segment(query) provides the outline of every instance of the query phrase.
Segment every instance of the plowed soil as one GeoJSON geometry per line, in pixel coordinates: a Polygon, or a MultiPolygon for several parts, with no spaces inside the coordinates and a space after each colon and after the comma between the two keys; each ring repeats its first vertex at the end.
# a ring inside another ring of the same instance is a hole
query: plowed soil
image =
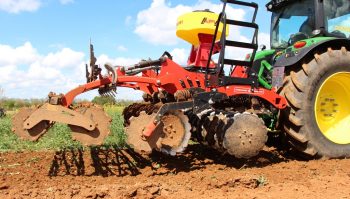
{"type": "Polygon", "coordinates": [[[272,148],[267,148],[260,153],[258,157],[248,160],[240,160],[193,144],[184,154],[174,157],[169,157],[159,154],[154,154],[149,158],[141,157],[128,149],[108,148],[93,148],[86,150],[70,150],[38,152],[4,153],[0,154],[0,198],[136,198],[270,198],[350,198],[350,160],[317,160],[305,161],[296,159],[287,152],[282,152],[272,148]]]}

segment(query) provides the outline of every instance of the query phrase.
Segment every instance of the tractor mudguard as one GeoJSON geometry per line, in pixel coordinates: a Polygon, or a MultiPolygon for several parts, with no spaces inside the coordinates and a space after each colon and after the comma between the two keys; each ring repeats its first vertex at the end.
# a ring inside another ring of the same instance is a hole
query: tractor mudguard
{"type": "Polygon", "coordinates": [[[348,49],[350,49],[350,41],[349,39],[341,38],[332,38],[328,40],[321,41],[312,45],[311,46],[300,49],[301,50],[292,51],[291,48],[287,49],[276,61],[274,65],[274,67],[288,67],[294,65],[307,56],[314,52],[314,50],[327,49],[328,47],[332,47],[334,49],[339,49],[343,46],[344,46],[348,49]]]}

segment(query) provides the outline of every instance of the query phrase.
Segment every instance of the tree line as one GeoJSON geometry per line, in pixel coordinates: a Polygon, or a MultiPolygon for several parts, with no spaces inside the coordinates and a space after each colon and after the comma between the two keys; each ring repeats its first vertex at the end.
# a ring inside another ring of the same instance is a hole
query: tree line
{"type": "MultiPolygon", "coordinates": [[[[40,105],[46,102],[48,100],[46,99],[23,99],[7,98],[3,98],[1,99],[0,100],[0,108],[4,108],[4,109],[9,111],[18,109],[24,107],[31,107],[40,105]]],[[[110,105],[123,106],[127,106],[135,102],[136,101],[128,100],[116,100],[115,98],[108,96],[97,96],[90,102],[100,105],[110,105]]],[[[89,102],[91,101],[87,100],[84,100],[78,99],[74,101],[74,103],[89,102]]]]}

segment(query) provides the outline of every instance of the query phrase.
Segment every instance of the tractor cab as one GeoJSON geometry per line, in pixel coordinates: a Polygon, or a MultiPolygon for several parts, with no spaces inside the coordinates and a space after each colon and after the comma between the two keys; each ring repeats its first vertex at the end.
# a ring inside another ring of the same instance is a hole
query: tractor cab
{"type": "Polygon", "coordinates": [[[298,41],[319,36],[326,36],[342,38],[349,38],[350,34],[350,0],[322,0],[324,1],[316,0],[273,0],[266,5],[268,10],[272,12],[271,25],[271,48],[276,49],[284,49],[298,41]]]}

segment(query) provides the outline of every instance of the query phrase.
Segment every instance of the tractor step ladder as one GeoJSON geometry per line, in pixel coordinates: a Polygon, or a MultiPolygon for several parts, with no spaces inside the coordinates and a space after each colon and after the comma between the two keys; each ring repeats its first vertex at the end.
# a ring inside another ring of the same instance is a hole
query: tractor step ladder
{"type": "MultiPolygon", "coordinates": [[[[235,66],[245,66],[251,69],[253,65],[254,60],[258,47],[258,31],[259,27],[255,22],[258,10],[258,4],[252,2],[252,3],[235,0],[221,0],[223,3],[223,7],[222,11],[219,15],[218,21],[219,21],[223,24],[223,28],[221,37],[220,42],[221,46],[221,50],[219,56],[217,71],[217,73],[220,77],[223,73],[224,67],[228,65],[232,67],[235,66]],[[227,19],[225,11],[228,4],[243,6],[249,7],[254,9],[254,12],[251,21],[240,21],[231,19],[227,19]],[[253,37],[251,43],[242,42],[240,41],[228,40],[226,37],[226,28],[231,26],[236,26],[245,28],[249,28],[253,29],[253,37]],[[250,49],[252,50],[252,52],[249,60],[244,60],[230,59],[225,57],[226,47],[232,47],[250,49]]],[[[254,87],[258,86],[257,82],[257,78],[253,72],[248,78],[237,78],[229,77],[225,76],[221,77],[221,85],[243,84],[250,85],[254,86],[254,87]]],[[[217,36],[220,23],[217,23],[213,38],[217,36]]],[[[209,60],[207,66],[206,80],[209,72],[209,60]]],[[[208,56],[211,61],[212,53],[212,48],[208,56]]],[[[213,39],[212,47],[213,48],[215,42],[213,39]]]]}
{"type": "Polygon", "coordinates": [[[255,55],[258,48],[258,40],[257,42],[258,31],[259,27],[258,26],[255,22],[258,10],[258,4],[254,3],[250,3],[241,1],[233,0],[221,0],[224,4],[222,14],[221,21],[223,24],[223,28],[225,31],[222,32],[226,32],[226,24],[227,25],[231,26],[236,26],[254,29],[254,33],[253,38],[251,43],[247,43],[238,41],[228,40],[226,38],[226,34],[222,34],[221,42],[222,48],[221,52],[220,53],[219,63],[221,67],[224,65],[236,65],[243,66],[252,67],[255,55]],[[254,8],[254,13],[251,22],[239,21],[231,19],[227,19],[225,14],[226,4],[233,4],[242,6],[246,6],[254,8]],[[251,49],[253,50],[253,51],[250,57],[251,57],[249,61],[245,61],[225,58],[225,51],[227,46],[232,47],[251,49]]]}

